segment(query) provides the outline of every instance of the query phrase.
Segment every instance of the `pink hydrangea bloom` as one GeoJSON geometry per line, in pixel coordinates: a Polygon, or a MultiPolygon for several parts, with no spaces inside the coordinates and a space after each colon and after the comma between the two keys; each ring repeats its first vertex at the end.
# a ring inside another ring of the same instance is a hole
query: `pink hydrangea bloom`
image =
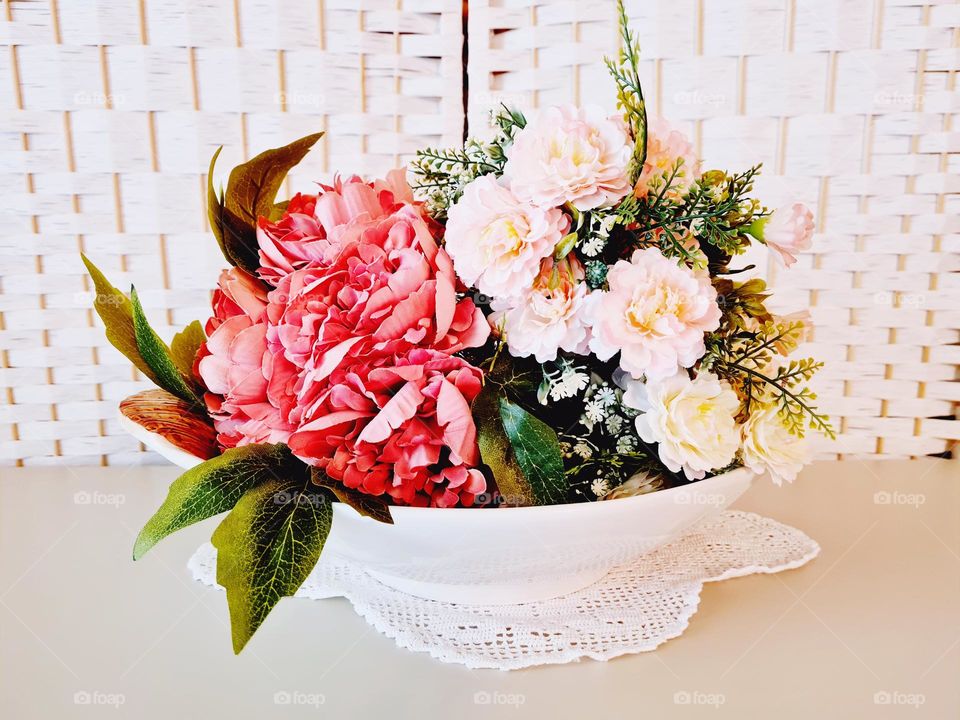
{"type": "Polygon", "coordinates": [[[541,260],[551,255],[569,228],[569,217],[558,209],[538,207],[518,199],[510,189],[491,175],[484,175],[466,185],[460,199],[450,208],[445,237],[445,247],[453,260],[457,273],[467,285],[475,287],[488,296],[498,298],[519,297],[532,283],[539,270],[541,260]]]}
{"type": "Polygon", "coordinates": [[[313,414],[317,418],[302,425],[288,440],[293,452],[349,487],[374,495],[388,494],[399,504],[448,507],[458,504],[472,505],[476,495],[486,490],[484,475],[475,467],[479,461],[475,427],[469,406],[481,389],[481,372],[461,358],[428,349],[416,349],[388,364],[356,364],[325,389],[313,414]]]}
{"type": "Polygon", "coordinates": [[[503,172],[518,198],[545,207],[558,207],[568,202],[581,211],[613,205],[630,192],[628,169],[633,150],[633,144],[621,119],[608,117],[599,106],[576,107],[571,104],[544,109],[519,132],[508,152],[508,161],[503,172]]]}
{"type": "Polygon", "coordinates": [[[267,305],[264,290],[259,282],[236,267],[222,272],[213,302],[214,314],[207,323],[208,340],[201,346],[195,361],[195,372],[203,381],[207,389],[204,397],[222,446],[226,447],[263,442],[284,442],[294,428],[281,413],[279,400],[268,391],[273,372],[273,356],[267,351],[265,313],[267,305]]]}
{"type": "Polygon", "coordinates": [[[342,234],[347,226],[359,219],[375,220],[386,216],[404,205],[413,203],[412,191],[406,181],[402,170],[395,170],[385,179],[367,183],[357,176],[335,179],[333,186],[321,185],[322,193],[318,196],[298,194],[291,199],[281,219],[276,224],[260,217],[257,233],[261,268],[259,275],[272,285],[276,285],[282,277],[307,265],[324,266],[333,260],[343,242],[342,234]]]}
{"type": "Polygon", "coordinates": [[[587,316],[593,330],[589,348],[603,361],[620,352],[619,366],[636,378],[663,378],[674,374],[679,367],[691,367],[705,353],[704,334],[719,327],[721,312],[717,302],[717,294],[706,273],[699,274],[673,260],[667,258],[655,247],[635,251],[630,261],[620,260],[610,270],[607,277],[609,290],[591,292],[588,301],[587,316]]]}

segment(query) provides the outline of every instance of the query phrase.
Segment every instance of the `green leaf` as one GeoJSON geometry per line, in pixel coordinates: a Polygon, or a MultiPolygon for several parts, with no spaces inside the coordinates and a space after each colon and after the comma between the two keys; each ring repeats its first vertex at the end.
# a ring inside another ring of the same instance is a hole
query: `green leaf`
{"type": "Polygon", "coordinates": [[[293,595],[305,580],[318,561],[332,524],[332,505],[325,492],[315,487],[308,476],[299,480],[274,479],[248,490],[213,533],[212,541],[218,552],[217,565],[217,582],[225,588],[230,611],[234,652],[239,653],[282,597],[293,595]]]}
{"type": "Polygon", "coordinates": [[[131,302],[125,295],[111,284],[102,273],[85,255],[81,253],[82,260],[93,281],[95,289],[94,307],[104,324],[108,341],[125,356],[147,377],[156,384],[160,384],[157,376],[141,355],[137,344],[131,302]]]}
{"type": "Polygon", "coordinates": [[[212,180],[215,163],[222,148],[218,149],[211,161],[208,173],[208,211],[211,226],[226,259],[233,264],[255,275],[259,265],[258,241],[256,237],[258,218],[276,218],[278,206],[274,204],[275,197],[289,171],[299,163],[323,133],[314,133],[283,147],[268,150],[233,169],[229,176],[226,191],[218,198],[212,180]]]}
{"type": "Polygon", "coordinates": [[[199,399],[190,384],[183,376],[172,358],[170,349],[150,326],[135,290],[131,287],[130,299],[132,304],[133,320],[136,342],[140,355],[152,370],[156,378],[155,382],[159,387],[188,402],[199,403],[199,399]]]}
{"type": "Polygon", "coordinates": [[[165,501],[140,532],[135,542],[133,557],[138,560],[159,541],[180,529],[233,508],[246,491],[277,477],[305,473],[304,466],[295,459],[285,445],[252,444],[226,450],[223,454],[206,461],[184,473],[172,483],[165,501]]]}
{"type": "Polygon", "coordinates": [[[514,506],[526,506],[535,504],[536,500],[531,486],[516,460],[511,443],[504,430],[500,412],[499,391],[493,384],[488,382],[474,402],[472,410],[478,433],[478,444],[483,462],[491,471],[504,504],[514,506]]]}
{"type": "Polygon", "coordinates": [[[182,375],[191,379],[193,375],[193,366],[196,355],[200,347],[206,341],[206,335],[200,322],[195,320],[174,336],[170,345],[170,355],[175,365],[182,375]]]}
{"type": "Polygon", "coordinates": [[[500,415],[504,430],[511,443],[516,459],[531,489],[537,505],[559,504],[565,502],[568,489],[565,478],[562,454],[556,432],[546,424],[518,405],[511,402],[504,397],[499,398],[500,415]]]}
{"type": "Polygon", "coordinates": [[[558,261],[566,257],[576,244],[579,236],[577,231],[566,234],[557,245],[554,251],[554,259],[558,261]]]}
{"type": "Polygon", "coordinates": [[[351,507],[362,515],[387,524],[393,524],[393,519],[391,515],[389,506],[382,498],[365,493],[358,490],[346,487],[343,483],[329,477],[319,469],[312,467],[312,479],[314,484],[327,489],[341,502],[351,507]]]}

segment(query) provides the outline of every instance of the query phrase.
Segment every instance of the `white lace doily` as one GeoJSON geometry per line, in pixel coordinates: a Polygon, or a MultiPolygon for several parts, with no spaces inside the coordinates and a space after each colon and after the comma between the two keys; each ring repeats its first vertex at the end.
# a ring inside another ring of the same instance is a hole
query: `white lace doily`
{"type": "MultiPolygon", "coordinates": [[[[554,600],[506,606],[466,606],[417,598],[388,587],[336,557],[324,556],[295,596],[316,599],[344,596],[374,628],[394,639],[400,647],[425,652],[442,661],[464,664],[472,668],[514,669],[538,665],[564,663],[587,657],[600,660],[651,650],[684,632],[697,607],[703,583],[756,573],[773,573],[802,566],[820,553],[818,544],[799,530],[752,513],[727,511],[695,527],[680,539],[645,556],[633,564],[620,566],[591,587],[554,600]]],[[[195,580],[214,586],[216,550],[207,543],[188,561],[195,580]]]]}

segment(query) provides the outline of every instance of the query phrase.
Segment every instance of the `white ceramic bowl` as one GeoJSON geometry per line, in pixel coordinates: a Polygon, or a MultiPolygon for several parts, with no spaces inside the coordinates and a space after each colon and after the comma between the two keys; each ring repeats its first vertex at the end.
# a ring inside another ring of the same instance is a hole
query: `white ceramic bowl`
{"type": "MultiPolygon", "coordinates": [[[[618,500],[540,507],[485,509],[451,509],[392,507],[393,526],[364,517],[342,503],[335,504],[332,531],[323,553],[333,553],[363,568],[384,584],[420,597],[464,604],[509,604],[548,599],[573,592],[594,583],[615,566],[633,560],[674,539],[693,524],[726,508],[748,488],[755,474],[743,467],[690,485],[618,500]]],[[[128,422],[124,426],[145,444],[184,468],[200,463],[160,438],[128,422]]]]}

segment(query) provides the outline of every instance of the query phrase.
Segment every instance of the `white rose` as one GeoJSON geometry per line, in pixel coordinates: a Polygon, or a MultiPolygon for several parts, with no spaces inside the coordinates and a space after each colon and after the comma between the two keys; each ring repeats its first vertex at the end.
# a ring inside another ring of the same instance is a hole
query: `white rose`
{"type": "Polygon", "coordinates": [[[769,472],[774,482],[781,484],[784,480],[792,481],[810,458],[806,440],[791,433],[784,425],[774,404],[755,405],[746,422],[741,427],[742,457],[745,465],[756,473],[769,472]]]}
{"type": "Polygon", "coordinates": [[[508,158],[504,173],[518,197],[538,205],[556,207],[568,202],[581,211],[614,205],[631,190],[628,173],[633,147],[623,122],[615,118],[608,118],[598,106],[575,107],[569,104],[545,109],[517,134],[507,154],[508,158]]]}
{"type": "Polygon", "coordinates": [[[643,412],[635,419],[638,435],[647,443],[657,443],[659,456],[665,466],[675,473],[682,470],[688,479],[702,479],[707,472],[725,467],[734,459],[740,443],[740,438],[735,419],[740,404],[737,395],[728,384],[710,373],[702,372],[692,381],[685,371],[681,371],[662,380],[644,383],[634,380],[627,380],[623,402],[643,412]]]}
{"type": "Polygon", "coordinates": [[[453,262],[456,273],[465,283],[492,297],[519,297],[532,283],[539,271],[541,259],[551,255],[569,228],[569,217],[558,209],[540,208],[518,199],[509,188],[499,183],[493,175],[484,175],[466,185],[460,199],[450,208],[445,233],[445,247],[453,262]]]}

